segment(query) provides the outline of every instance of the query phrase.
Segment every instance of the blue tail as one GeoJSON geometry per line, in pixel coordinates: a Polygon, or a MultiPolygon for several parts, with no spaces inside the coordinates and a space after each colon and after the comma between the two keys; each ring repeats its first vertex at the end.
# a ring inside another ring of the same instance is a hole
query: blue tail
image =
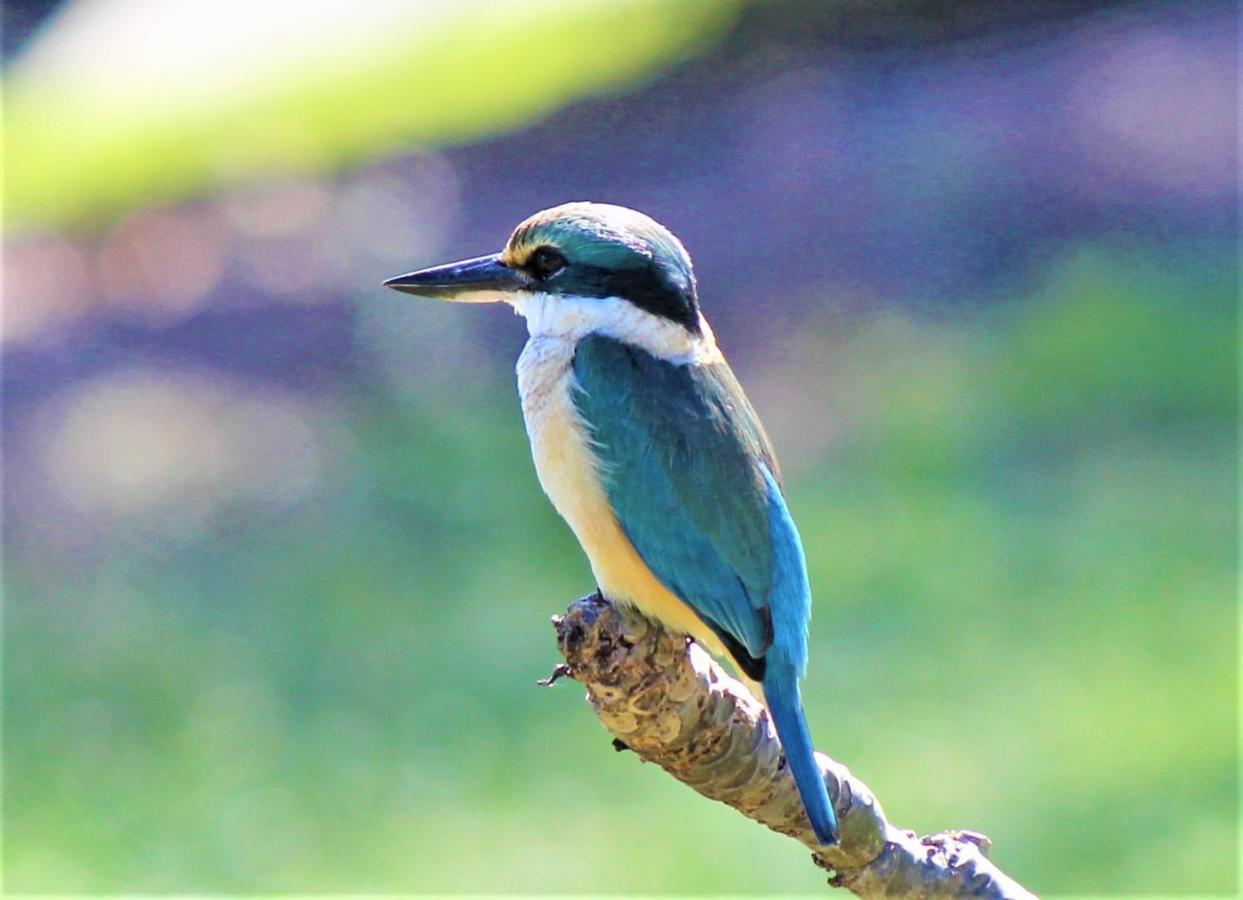
{"type": "Polygon", "coordinates": [[[797,676],[793,666],[770,657],[763,681],[763,687],[770,713],[813,831],[821,843],[827,845],[837,844],[839,840],[838,822],[826,789],[825,782],[814,757],[814,748],[802,708],[797,676]]]}

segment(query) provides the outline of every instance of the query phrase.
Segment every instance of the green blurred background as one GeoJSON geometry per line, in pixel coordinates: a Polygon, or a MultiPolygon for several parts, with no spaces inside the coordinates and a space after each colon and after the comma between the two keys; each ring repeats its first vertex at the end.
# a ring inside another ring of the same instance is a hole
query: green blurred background
{"type": "Polygon", "coordinates": [[[705,308],[781,453],[817,596],[805,705],[819,742],[874,788],[894,822],[915,829],[973,828],[991,834],[1000,866],[1039,893],[1236,893],[1237,887],[1235,11],[1230,4],[1079,2],[687,2],[656,0],[342,4],[187,0],[5,1],[5,365],[4,878],[9,892],[819,893],[824,881],[803,850],[612,749],[573,682],[537,689],[557,657],[548,617],[594,587],[580,550],[538,491],[510,371],[525,330],[499,308],[446,308],[380,291],[379,280],[412,267],[499,249],[513,224],[537,209],[577,198],[635,205],[673,228],[694,254],[705,308]]]}

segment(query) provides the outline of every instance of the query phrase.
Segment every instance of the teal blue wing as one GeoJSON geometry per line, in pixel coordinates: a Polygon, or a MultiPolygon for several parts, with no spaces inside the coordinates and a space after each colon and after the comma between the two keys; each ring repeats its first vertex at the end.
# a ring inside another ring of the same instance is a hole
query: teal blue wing
{"type": "Polygon", "coordinates": [[[810,594],[801,542],[778,485],[775,459],[756,417],[727,365],[673,365],[638,348],[594,334],[579,343],[573,365],[578,388],[573,401],[592,434],[608,498],[625,533],[652,572],[719,634],[741,670],[763,684],[766,700],[813,830],[823,844],[838,841],[838,825],[816,758],[801,703],[798,680],[806,661],[806,627],[810,612],[810,594]]]}
{"type": "Polygon", "coordinates": [[[808,598],[802,551],[777,484],[777,467],[766,436],[727,363],[675,366],[632,345],[601,335],[591,335],[579,343],[573,365],[578,387],[574,402],[592,435],[609,499],[625,533],[654,574],[719,633],[733,653],[740,645],[753,660],[761,660],[774,639],[774,608],[776,604],[778,638],[801,669],[808,598]]]}

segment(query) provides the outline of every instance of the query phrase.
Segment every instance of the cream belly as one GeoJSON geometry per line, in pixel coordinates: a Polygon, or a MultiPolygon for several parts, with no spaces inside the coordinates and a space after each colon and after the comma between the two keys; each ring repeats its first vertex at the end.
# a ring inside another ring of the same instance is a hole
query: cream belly
{"type": "Polygon", "coordinates": [[[559,514],[567,521],[586,553],[599,587],[610,600],[629,605],[673,630],[693,637],[715,656],[729,658],[716,634],[684,603],[667,589],[644,563],[621,528],[609,504],[598,471],[598,461],[592,451],[588,432],[571,400],[575,385],[572,367],[575,340],[553,335],[533,335],[525,346],[517,366],[519,392],[538,479],[559,514]]]}

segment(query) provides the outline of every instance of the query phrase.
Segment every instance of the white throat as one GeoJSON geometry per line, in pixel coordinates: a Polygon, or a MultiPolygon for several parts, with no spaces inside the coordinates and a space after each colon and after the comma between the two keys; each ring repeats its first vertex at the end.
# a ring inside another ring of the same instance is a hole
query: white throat
{"type": "Polygon", "coordinates": [[[526,321],[531,338],[559,340],[573,345],[590,333],[599,333],[639,347],[668,362],[705,364],[722,360],[711,328],[701,313],[699,318],[700,334],[693,334],[679,324],[650,313],[621,298],[615,297],[602,298],[540,293],[525,293],[505,298],[526,321]]]}

